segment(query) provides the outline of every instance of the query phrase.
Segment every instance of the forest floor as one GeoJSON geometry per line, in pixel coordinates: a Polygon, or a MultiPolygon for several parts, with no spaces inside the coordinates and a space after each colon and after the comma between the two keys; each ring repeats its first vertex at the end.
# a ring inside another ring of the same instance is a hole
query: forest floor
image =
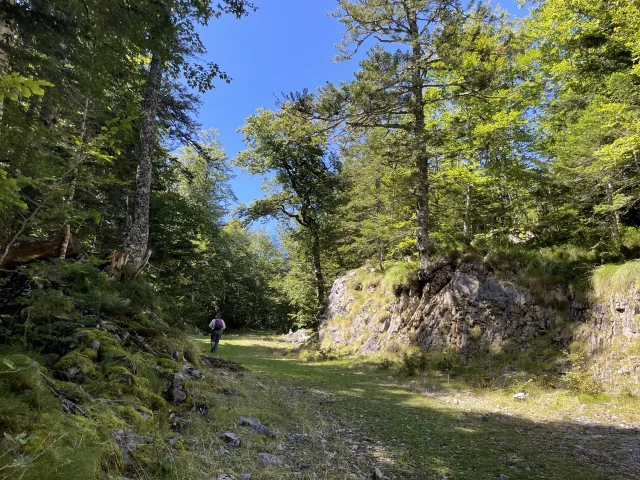
{"type": "MultiPolygon", "coordinates": [[[[217,431],[236,433],[243,442],[239,448],[221,448],[211,463],[218,475],[224,473],[232,478],[271,479],[425,479],[446,480],[585,479],[640,479],[640,401],[631,398],[578,396],[553,388],[529,390],[525,401],[513,399],[514,389],[479,389],[462,379],[451,379],[434,371],[414,377],[398,376],[397,368],[351,359],[308,362],[299,359],[294,345],[285,343],[282,337],[263,334],[243,334],[224,336],[217,356],[245,365],[247,372],[224,372],[226,387],[238,395],[226,395],[210,414],[217,431]],[[254,417],[279,435],[276,439],[257,434],[238,423],[240,415],[254,417]],[[260,453],[272,455],[263,459],[276,463],[265,468],[257,461],[260,453]]],[[[207,339],[197,338],[204,348],[208,347],[207,339]]]]}

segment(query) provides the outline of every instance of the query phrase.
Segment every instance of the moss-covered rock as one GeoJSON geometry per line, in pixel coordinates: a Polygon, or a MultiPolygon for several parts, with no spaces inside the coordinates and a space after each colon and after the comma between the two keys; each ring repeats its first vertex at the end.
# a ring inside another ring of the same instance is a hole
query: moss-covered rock
{"type": "Polygon", "coordinates": [[[97,370],[94,362],[97,355],[95,351],[91,349],[78,349],[68,353],[57,362],[54,369],[58,377],[76,383],[85,383],[91,378],[96,376],[97,370]]]}

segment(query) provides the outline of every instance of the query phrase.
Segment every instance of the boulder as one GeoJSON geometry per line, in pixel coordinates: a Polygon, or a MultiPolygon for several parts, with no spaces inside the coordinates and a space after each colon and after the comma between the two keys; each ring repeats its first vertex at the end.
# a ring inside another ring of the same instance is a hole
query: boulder
{"type": "Polygon", "coordinates": [[[226,432],[222,434],[221,433],[220,438],[221,440],[231,447],[239,447],[241,444],[241,440],[237,434],[230,432],[226,432]]]}
{"type": "Polygon", "coordinates": [[[187,397],[186,393],[183,389],[185,378],[182,373],[178,372],[178,373],[174,374],[174,378],[172,386],[172,398],[174,403],[181,403],[185,401],[187,397]]]}
{"type": "Polygon", "coordinates": [[[282,463],[282,459],[279,457],[266,453],[261,453],[257,454],[258,462],[265,468],[271,465],[278,465],[282,463]]]}

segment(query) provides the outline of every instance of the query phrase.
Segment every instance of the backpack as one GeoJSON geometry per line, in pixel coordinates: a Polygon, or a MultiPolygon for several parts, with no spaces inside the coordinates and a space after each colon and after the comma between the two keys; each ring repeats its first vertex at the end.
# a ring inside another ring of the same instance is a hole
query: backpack
{"type": "Polygon", "coordinates": [[[224,323],[223,323],[222,319],[215,319],[215,322],[213,328],[214,331],[220,330],[224,329],[223,328],[224,323]]]}

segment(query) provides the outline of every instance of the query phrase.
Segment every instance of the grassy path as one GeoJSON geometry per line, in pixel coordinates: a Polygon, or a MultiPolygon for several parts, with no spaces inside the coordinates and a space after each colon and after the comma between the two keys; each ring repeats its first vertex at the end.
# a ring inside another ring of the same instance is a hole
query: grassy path
{"type": "MultiPolygon", "coordinates": [[[[640,438],[637,403],[603,404],[588,402],[557,392],[536,392],[525,402],[516,402],[509,391],[490,390],[478,391],[461,382],[454,382],[435,374],[417,378],[399,378],[395,369],[384,370],[376,365],[343,360],[308,363],[298,359],[291,346],[271,335],[225,335],[218,355],[245,365],[250,371],[240,378],[229,380],[239,394],[220,407],[216,415],[221,427],[239,415],[252,415],[285,435],[280,440],[266,441],[250,447],[281,456],[287,465],[254,470],[252,479],[291,478],[326,479],[374,479],[376,469],[388,479],[506,480],[525,479],[640,479],[640,438]],[[303,442],[287,441],[293,432],[308,435],[303,442]]],[[[248,452],[245,457],[225,459],[227,469],[239,470],[238,461],[244,466],[253,458],[248,452]]]]}

